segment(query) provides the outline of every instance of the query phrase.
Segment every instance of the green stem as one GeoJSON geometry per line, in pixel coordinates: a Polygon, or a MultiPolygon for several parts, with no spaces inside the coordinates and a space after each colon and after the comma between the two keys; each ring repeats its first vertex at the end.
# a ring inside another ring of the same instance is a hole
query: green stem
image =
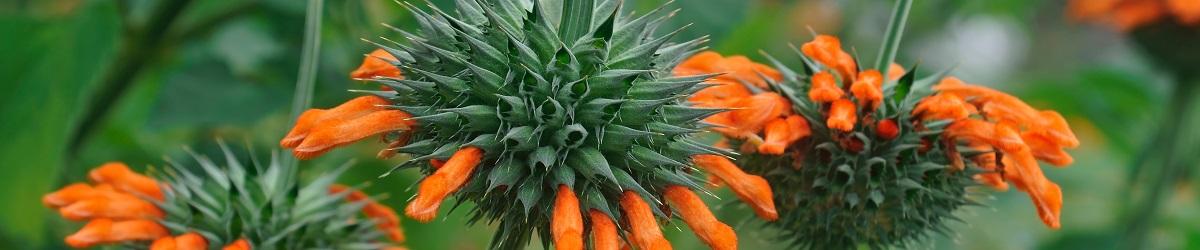
{"type": "Polygon", "coordinates": [[[890,64],[894,62],[908,17],[912,4],[912,0],[898,0],[895,5],[886,33],[884,42],[881,47],[881,51],[875,65],[875,69],[879,70],[883,76],[887,76],[890,64]]]}
{"type": "MultiPolygon", "coordinates": [[[[307,6],[303,47],[301,57],[301,65],[299,70],[297,82],[290,114],[290,120],[289,124],[294,124],[299,115],[307,109],[311,105],[311,101],[317,69],[320,44],[320,36],[323,4],[323,0],[309,0],[307,6]]],[[[282,162],[286,165],[293,166],[297,163],[295,158],[291,157],[284,157],[282,162]]]]}
{"type": "MultiPolygon", "coordinates": [[[[1181,137],[1179,134],[1190,127],[1185,125],[1191,120],[1196,103],[1196,98],[1200,93],[1200,87],[1181,78],[1177,83],[1166,112],[1162,129],[1162,136],[1159,141],[1161,145],[1148,145],[1148,147],[1162,146],[1157,150],[1150,150],[1151,154],[1161,157],[1163,163],[1158,170],[1157,174],[1149,177],[1144,201],[1129,203],[1137,206],[1127,224],[1126,238],[1123,244],[1125,248],[1134,249],[1143,247],[1149,230],[1153,226],[1159,207],[1180,173],[1190,164],[1183,159],[1191,156],[1177,150],[1181,143],[1188,143],[1190,138],[1181,137]]],[[[1138,167],[1151,167],[1143,162],[1138,167]]],[[[1140,172],[1151,170],[1143,168],[1135,171],[1140,172]]],[[[1158,158],[1152,156],[1146,158],[1158,158]]]]}
{"type": "Polygon", "coordinates": [[[82,117],[73,130],[68,142],[67,157],[74,158],[88,137],[108,113],[112,107],[125,93],[135,78],[149,61],[153,60],[159,53],[163,46],[164,35],[192,0],[161,1],[144,27],[134,29],[122,42],[118,50],[116,58],[112,65],[101,77],[96,90],[89,98],[82,117]]]}

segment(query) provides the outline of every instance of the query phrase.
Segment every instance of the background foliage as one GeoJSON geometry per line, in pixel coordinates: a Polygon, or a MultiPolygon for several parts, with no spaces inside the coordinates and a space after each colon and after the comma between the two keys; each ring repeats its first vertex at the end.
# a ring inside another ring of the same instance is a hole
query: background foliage
{"type": "MultiPolygon", "coordinates": [[[[61,220],[38,202],[42,194],[67,182],[82,181],[86,170],[107,161],[120,160],[136,167],[161,166],[163,156],[183,159],[180,146],[188,145],[200,151],[214,150],[214,138],[252,143],[262,153],[275,147],[287,128],[289,105],[297,77],[304,30],[305,0],[192,1],[165,17],[162,5],[186,0],[0,0],[0,110],[0,130],[6,133],[0,147],[0,205],[0,245],[18,249],[62,249],[61,237],[79,225],[61,220]],[[164,18],[174,21],[158,33],[152,24],[164,18]],[[81,140],[73,140],[74,131],[83,131],[81,140]],[[103,114],[89,123],[88,114],[103,114]],[[127,78],[119,73],[135,68],[127,78]]],[[[1150,217],[1136,219],[1151,225],[1147,241],[1155,248],[1200,248],[1200,202],[1189,175],[1176,176],[1184,182],[1154,191],[1133,174],[1147,171],[1130,168],[1138,152],[1160,148],[1149,140],[1166,114],[1173,79],[1150,63],[1127,38],[1104,27],[1069,22],[1063,15],[1063,1],[926,0],[916,2],[898,60],[905,65],[920,63],[923,69],[957,68],[956,75],[970,82],[988,85],[1017,94],[1037,107],[1057,109],[1066,115],[1085,146],[1071,152],[1078,162],[1069,168],[1045,171],[1064,189],[1063,230],[1051,231],[1042,227],[1026,197],[1014,191],[977,196],[990,206],[961,210],[965,222],[954,224],[955,233],[921,248],[955,249],[1110,248],[1122,239],[1139,192],[1162,192],[1166,198],[1150,217]]],[[[789,54],[787,44],[807,42],[813,32],[838,34],[859,58],[874,58],[892,4],[876,0],[683,0],[672,4],[681,10],[672,21],[677,25],[694,23],[679,39],[711,34],[710,47],[725,54],[744,54],[760,60],[759,50],[789,54]]],[[[356,95],[345,90],[375,88],[348,79],[348,73],[372,47],[358,39],[397,35],[379,23],[411,28],[412,20],[395,2],[384,0],[334,0],[325,2],[313,107],[330,107],[356,95]]],[[[341,182],[372,184],[367,191],[391,194],[387,203],[399,209],[412,194],[417,175],[413,170],[381,179],[374,178],[400,159],[377,160],[372,156],[381,145],[363,142],[301,165],[306,168],[330,168],[351,159],[360,159],[341,182]]],[[[404,220],[412,249],[484,249],[491,230],[483,225],[465,228],[465,212],[457,211],[426,225],[404,220]]],[[[752,220],[748,209],[728,200],[710,199],[720,218],[736,227],[745,249],[779,246],[763,240],[770,234],[752,220]]],[[[694,249],[702,246],[681,222],[665,228],[676,248],[694,249]]],[[[643,11],[661,4],[658,0],[628,0],[629,5],[643,11]]],[[[449,1],[433,1],[446,7],[449,1]]]]}

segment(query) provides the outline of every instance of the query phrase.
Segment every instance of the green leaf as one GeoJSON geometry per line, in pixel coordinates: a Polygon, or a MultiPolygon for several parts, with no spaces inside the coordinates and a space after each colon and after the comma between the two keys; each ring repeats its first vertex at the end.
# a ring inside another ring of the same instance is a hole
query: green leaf
{"type": "Polygon", "coordinates": [[[585,34],[591,29],[591,25],[594,5],[594,0],[567,0],[563,2],[562,16],[559,28],[560,39],[568,44],[572,44],[585,34]]]}

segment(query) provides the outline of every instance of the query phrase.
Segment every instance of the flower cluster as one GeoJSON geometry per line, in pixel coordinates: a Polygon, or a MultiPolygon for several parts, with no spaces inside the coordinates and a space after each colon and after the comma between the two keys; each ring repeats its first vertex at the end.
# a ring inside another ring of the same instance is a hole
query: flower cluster
{"type": "Polygon", "coordinates": [[[719,72],[727,73],[708,82],[716,86],[698,92],[690,98],[700,106],[734,110],[707,118],[727,140],[718,144],[744,152],[738,164],[770,181],[779,210],[780,221],[770,224],[790,233],[784,238],[798,245],[813,248],[851,248],[862,243],[871,246],[897,245],[920,239],[929,231],[945,230],[943,223],[960,206],[975,203],[966,197],[967,187],[979,182],[1003,191],[1010,183],[1029,194],[1043,222],[1050,227],[1058,229],[1062,195],[1058,186],[1044,177],[1037,160],[1060,166],[1071,164],[1072,158],[1062,150],[1079,144],[1062,116],[1053,111],[1036,110],[1013,96],[984,87],[965,84],[956,78],[937,75],[920,80],[894,63],[884,72],[874,69],[860,70],[857,60],[841,49],[840,40],[822,34],[798,49],[805,64],[802,74],[789,69],[768,54],[775,68],[755,63],[741,56],[727,57],[711,52],[701,53],[682,63],[674,72],[682,76],[719,72]]]}
{"type": "Polygon", "coordinates": [[[1103,22],[1108,23],[1123,31],[1129,31],[1139,27],[1170,18],[1179,23],[1190,26],[1200,25],[1200,1],[1190,0],[1070,0],[1067,9],[1069,16],[1077,20],[1103,22]]]}
{"type": "Polygon", "coordinates": [[[389,146],[378,154],[385,158],[401,152],[411,157],[396,168],[419,167],[426,175],[404,213],[421,222],[434,220],[443,201],[451,195],[476,204],[470,220],[500,223],[492,248],[523,248],[535,233],[559,249],[583,249],[589,231],[594,249],[617,249],[621,238],[642,249],[669,249],[658,222],[678,215],[703,242],[716,249],[736,249],[736,235],[730,227],[717,220],[695,192],[704,187],[692,176],[701,169],[721,179],[765,220],[776,219],[771,192],[764,178],[745,173],[729,159],[730,152],[695,141],[692,135],[709,125],[699,121],[724,109],[691,106],[687,97],[708,86],[700,83],[716,74],[675,77],[669,71],[706,41],[702,38],[676,44],[668,42],[678,31],[659,36],[654,32],[665,16],[659,9],[643,15],[622,14],[622,1],[595,1],[595,6],[575,6],[593,1],[564,1],[561,10],[550,10],[539,4],[524,6],[513,1],[459,1],[455,12],[405,5],[422,25],[418,31],[401,31],[408,43],[393,43],[371,53],[350,77],[382,83],[386,88],[329,109],[313,109],[302,114],[294,128],[279,143],[304,160],[339,146],[379,134],[389,146]],[[550,16],[561,16],[561,22],[552,22],[550,16]]]}
{"type": "Polygon", "coordinates": [[[173,164],[162,177],[154,178],[134,172],[124,164],[117,162],[107,163],[89,172],[90,183],[77,183],[43,196],[43,204],[58,211],[64,219],[89,222],[64,240],[70,247],[85,248],[101,245],[138,246],[154,250],[189,249],[208,249],[212,246],[223,246],[223,250],[284,249],[322,247],[395,250],[404,249],[387,243],[402,243],[404,239],[396,212],[353,188],[329,183],[337,174],[326,175],[311,185],[298,187],[286,177],[287,168],[274,162],[260,173],[246,173],[231,155],[227,155],[231,166],[222,170],[207,158],[197,156],[197,161],[205,171],[204,176],[173,164]]]}

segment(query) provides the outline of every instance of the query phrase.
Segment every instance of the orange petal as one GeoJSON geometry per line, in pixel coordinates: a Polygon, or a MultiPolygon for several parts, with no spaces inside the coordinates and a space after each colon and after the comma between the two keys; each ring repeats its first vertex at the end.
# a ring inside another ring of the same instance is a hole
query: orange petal
{"type": "Polygon", "coordinates": [[[817,73],[812,76],[812,85],[808,93],[809,98],[815,102],[822,103],[832,102],[841,99],[844,95],[844,91],[838,87],[833,75],[823,71],[817,73]]]}
{"type": "Polygon", "coordinates": [[[406,119],[412,116],[400,110],[385,110],[371,113],[361,117],[350,120],[342,121],[317,128],[305,138],[303,142],[293,150],[294,155],[301,159],[308,159],[318,156],[335,147],[363,139],[380,133],[410,129],[414,122],[406,119]]]}
{"type": "Polygon", "coordinates": [[[668,250],[672,248],[668,241],[664,237],[652,212],[649,206],[639,195],[632,191],[625,191],[620,200],[620,205],[629,226],[630,236],[631,242],[640,249],[668,250]]]}
{"type": "Polygon", "coordinates": [[[684,186],[672,185],[665,188],[664,193],[664,197],[672,206],[678,210],[680,215],[684,221],[702,241],[712,249],[722,250],[725,249],[737,249],[737,237],[732,228],[716,219],[709,209],[698,196],[684,186]]]}
{"type": "Polygon", "coordinates": [[[1039,133],[1045,138],[1060,146],[1068,148],[1073,148],[1078,147],[1080,143],[1064,118],[1058,112],[1052,111],[1042,111],[1038,113],[1040,115],[1042,128],[1030,129],[1039,133]]]}
{"type": "Polygon", "coordinates": [[[801,50],[803,54],[813,59],[829,68],[836,69],[844,79],[854,79],[857,68],[856,64],[852,57],[841,48],[840,40],[835,37],[827,35],[818,35],[814,40],[802,45],[801,50]]]}
{"type": "MultiPolygon", "coordinates": [[[[364,193],[358,190],[355,190],[348,193],[345,199],[350,202],[355,202],[367,200],[367,204],[362,209],[364,215],[368,218],[376,220],[376,226],[391,240],[398,243],[405,242],[405,237],[402,229],[400,226],[400,220],[398,215],[391,207],[384,205],[372,200],[364,193]]],[[[338,184],[332,184],[329,189],[329,194],[336,194],[350,190],[350,187],[338,184]]]]}
{"type": "Polygon", "coordinates": [[[162,218],[164,213],[151,203],[129,196],[124,196],[123,198],[111,197],[95,197],[77,202],[60,209],[60,214],[65,218],[69,220],[84,220],[97,218],[122,219],[147,219],[162,218]]]}
{"type": "Polygon", "coordinates": [[[551,223],[551,231],[555,247],[555,249],[570,250],[583,249],[583,221],[579,206],[579,202],[574,193],[566,184],[560,184],[557,191],[551,223]]]}
{"type": "Polygon", "coordinates": [[[741,99],[734,107],[739,109],[728,113],[736,134],[735,138],[745,138],[747,135],[756,134],[761,130],[766,123],[778,117],[791,114],[791,104],[784,98],[778,94],[774,93],[764,92],[750,97],[741,99]]]}
{"type": "Polygon", "coordinates": [[[990,187],[998,191],[1004,191],[1008,190],[1009,186],[1005,181],[1002,175],[998,173],[983,173],[981,174],[977,174],[973,176],[974,180],[980,183],[990,187]]]}
{"type": "Polygon", "coordinates": [[[1119,29],[1123,31],[1131,31],[1135,28],[1160,20],[1166,13],[1164,2],[1162,1],[1139,0],[1137,1],[1123,1],[1116,6],[1112,13],[1112,22],[1119,29]]]}
{"type": "Polygon", "coordinates": [[[880,121],[876,125],[876,136],[882,139],[886,140],[890,140],[895,138],[900,134],[899,128],[895,120],[891,119],[885,119],[880,121]]]}
{"type": "Polygon", "coordinates": [[[747,174],[727,158],[715,155],[697,155],[692,157],[697,166],[709,173],[716,176],[729,186],[740,199],[751,206],[756,214],[761,218],[768,221],[775,221],[778,217],[773,200],[772,192],[767,181],[759,176],[747,174]]]}
{"type": "Polygon", "coordinates": [[[892,63],[889,67],[888,74],[888,80],[891,81],[896,81],[898,80],[906,74],[906,70],[900,65],[896,63],[892,63]]]}
{"type": "Polygon", "coordinates": [[[718,64],[724,59],[719,53],[712,51],[703,51],[688,58],[676,66],[673,71],[675,76],[684,76],[697,75],[711,73],[716,73],[716,70],[713,70],[713,66],[718,64]]]}
{"type": "Polygon", "coordinates": [[[87,199],[98,196],[97,191],[92,187],[83,183],[76,183],[62,188],[54,192],[44,195],[42,200],[44,205],[50,208],[57,208],[69,205],[78,201],[87,199]]]}
{"type": "Polygon", "coordinates": [[[1021,133],[1022,140],[1030,147],[1035,158],[1059,167],[1070,165],[1073,161],[1073,157],[1068,154],[1059,146],[1052,141],[1038,134],[1030,132],[1021,133]]]}
{"type": "Polygon", "coordinates": [[[435,218],[442,201],[449,195],[459,190],[481,160],[484,152],[476,147],[469,146],[460,149],[446,162],[444,166],[421,182],[416,198],[408,204],[405,211],[408,216],[423,223],[428,222],[435,218]]]}
{"type": "Polygon", "coordinates": [[[105,242],[112,243],[127,241],[148,241],[157,239],[164,237],[169,236],[167,229],[153,220],[138,219],[140,220],[135,220],[117,221],[112,223],[110,233],[105,237],[105,242]]]}
{"type": "Polygon", "coordinates": [[[280,143],[283,148],[293,148],[300,145],[313,130],[328,126],[334,126],[344,120],[349,120],[363,116],[376,111],[380,111],[386,109],[380,105],[386,105],[390,103],[387,100],[377,96],[364,96],[355,98],[329,110],[311,109],[305,112],[297,119],[296,123],[289,133],[282,139],[280,143]]]}
{"type": "Polygon", "coordinates": [[[65,240],[66,244],[74,248],[86,248],[104,243],[112,228],[113,221],[109,219],[96,219],[91,221],[75,233],[66,237],[65,240]]]}
{"type": "Polygon", "coordinates": [[[777,155],[783,154],[787,146],[792,142],[788,141],[791,137],[788,124],[786,118],[779,118],[767,123],[764,129],[765,138],[763,143],[758,146],[758,153],[777,155]]]}
{"type": "Polygon", "coordinates": [[[619,249],[621,244],[616,225],[609,216],[595,209],[590,209],[589,214],[591,226],[593,249],[598,250],[615,250],[619,249]]]}
{"type": "Polygon", "coordinates": [[[139,194],[148,196],[157,200],[162,200],[163,198],[158,182],[150,177],[138,174],[129,169],[124,163],[116,162],[109,162],[89,172],[89,177],[93,182],[111,185],[118,190],[125,192],[139,194]]]}
{"type": "Polygon", "coordinates": [[[1094,19],[1108,14],[1121,0],[1072,0],[1067,2],[1067,15],[1076,20],[1085,20],[1094,19]]]}
{"type": "Polygon", "coordinates": [[[956,95],[951,93],[943,93],[927,97],[919,101],[911,113],[923,120],[958,120],[968,118],[972,113],[968,110],[969,104],[956,95]]]}
{"type": "Polygon", "coordinates": [[[222,248],[222,250],[251,250],[251,246],[247,240],[243,239],[239,239],[239,240],[229,244],[222,248]]]}
{"type": "Polygon", "coordinates": [[[1167,7],[1180,23],[1188,25],[1193,25],[1200,24],[1200,1],[1190,0],[1167,0],[1166,3],[1167,7]]]}
{"type": "Polygon", "coordinates": [[[880,72],[876,70],[868,70],[860,73],[857,80],[852,84],[850,89],[852,94],[858,99],[860,105],[869,109],[867,110],[874,110],[878,107],[882,100],[883,96],[881,88],[882,84],[882,77],[880,72]]]}
{"type": "Polygon", "coordinates": [[[203,250],[208,248],[207,240],[200,235],[196,233],[189,232],[185,234],[175,237],[176,249],[179,250],[203,250]]]}
{"type": "Polygon", "coordinates": [[[856,112],[854,103],[845,99],[841,99],[833,102],[829,112],[829,116],[826,123],[829,128],[836,129],[844,132],[848,132],[854,129],[855,124],[857,120],[856,112]]]}
{"type": "Polygon", "coordinates": [[[401,72],[397,66],[388,61],[398,61],[395,57],[383,49],[376,49],[365,57],[361,65],[355,70],[351,72],[350,77],[353,79],[366,79],[378,76],[383,77],[401,77],[401,72]]]}
{"type": "Polygon", "coordinates": [[[149,250],[176,250],[176,243],[174,237],[166,236],[168,237],[163,237],[153,241],[150,246],[149,250]]]}

